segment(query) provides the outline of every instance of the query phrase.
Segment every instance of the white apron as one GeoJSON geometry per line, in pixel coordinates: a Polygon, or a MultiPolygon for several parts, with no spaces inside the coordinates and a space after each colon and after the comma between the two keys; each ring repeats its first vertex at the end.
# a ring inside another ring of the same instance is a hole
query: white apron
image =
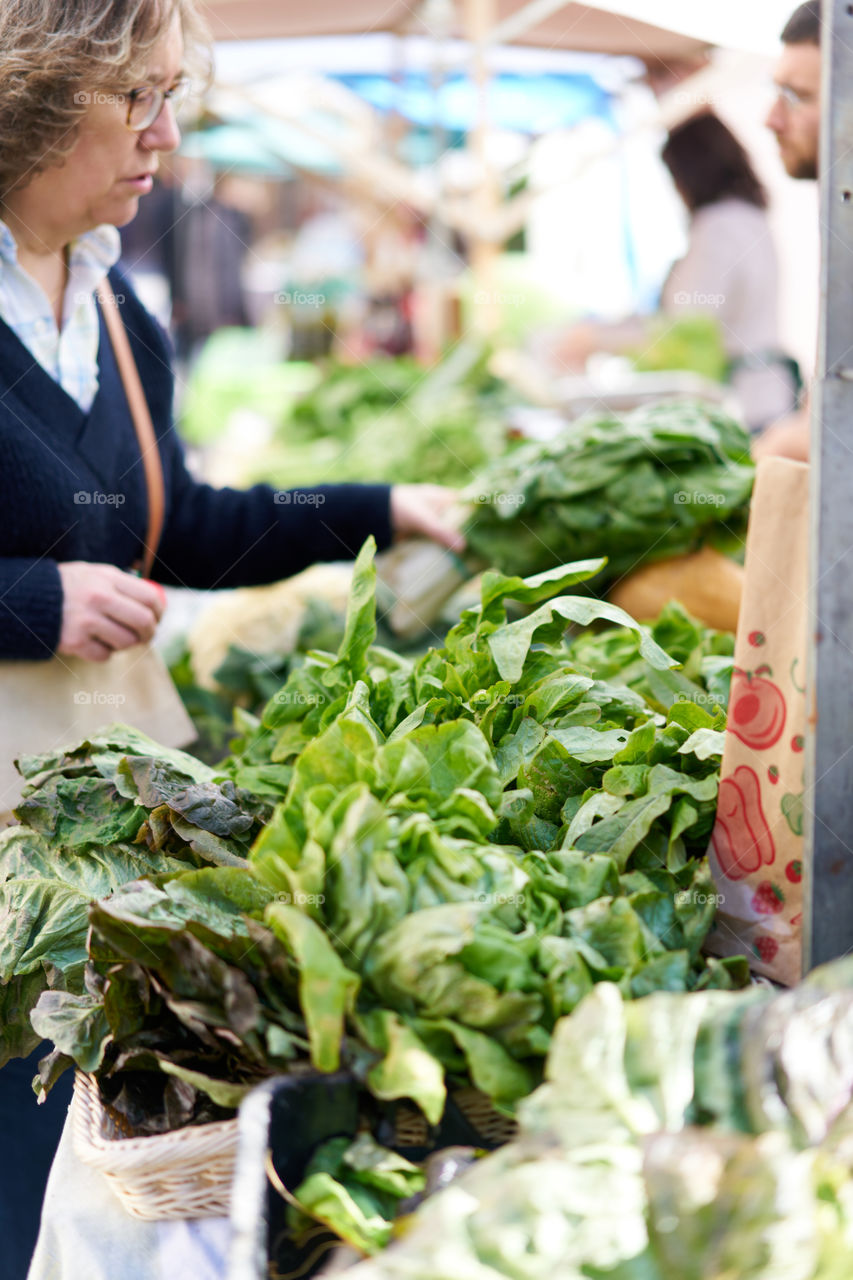
{"type": "Polygon", "coordinates": [[[151,647],[141,645],[115,654],[105,663],[88,662],[78,658],[56,657],[46,662],[7,662],[0,664],[0,826],[9,824],[25,783],[13,764],[23,754],[45,753],[76,745],[109,724],[117,722],[130,724],[166,746],[181,747],[190,744],[197,734],[160,656],[151,647]]]}

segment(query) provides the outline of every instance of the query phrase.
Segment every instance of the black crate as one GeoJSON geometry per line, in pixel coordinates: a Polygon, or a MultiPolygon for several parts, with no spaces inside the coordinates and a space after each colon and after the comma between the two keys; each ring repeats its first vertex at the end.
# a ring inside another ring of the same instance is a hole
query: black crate
{"type": "Polygon", "coordinates": [[[326,1265],[330,1251],[340,1243],[336,1235],[321,1228],[299,1249],[286,1229],[286,1202],[270,1180],[270,1164],[273,1179],[292,1191],[302,1181],[305,1169],[317,1147],[335,1136],[354,1137],[366,1121],[377,1141],[416,1162],[447,1146],[468,1146],[491,1150],[511,1136],[511,1125],[499,1116],[485,1124],[467,1102],[470,1090],[449,1096],[440,1126],[430,1127],[409,1103],[379,1105],[349,1074],[278,1077],[255,1089],[240,1108],[239,1147],[232,1202],[234,1236],[227,1280],[308,1280],[326,1265]]]}

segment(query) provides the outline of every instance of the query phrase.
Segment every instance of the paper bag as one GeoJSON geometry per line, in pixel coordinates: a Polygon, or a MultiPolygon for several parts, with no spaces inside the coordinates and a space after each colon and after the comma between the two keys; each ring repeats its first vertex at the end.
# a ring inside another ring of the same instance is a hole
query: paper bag
{"type": "Polygon", "coordinates": [[[717,922],[707,949],[719,955],[747,954],[753,970],[788,986],[800,980],[802,965],[802,883],[806,635],[809,543],[808,532],[809,467],[785,459],[769,458],[759,464],[748,532],[743,596],[738,629],[716,824],[708,855],[718,894],[717,922]]]}

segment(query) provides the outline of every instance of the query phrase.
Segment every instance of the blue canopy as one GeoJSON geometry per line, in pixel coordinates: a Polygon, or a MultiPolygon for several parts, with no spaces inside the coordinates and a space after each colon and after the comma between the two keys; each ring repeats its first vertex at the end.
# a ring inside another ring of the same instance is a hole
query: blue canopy
{"type": "Polygon", "coordinates": [[[283,159],[268,146],[255,128],[245,124],[227,123],[188,133],[181,142],[180,153],[188,157],[204,159],[215,169],[226,169],[233,172],[269,177],[289,177],[292,171],[283,159]]]}
{"type": "MultiPolygon", "coordinates": [[[[612,122],[611,95],[589,74],[539,74],[499,73],[492,79],[489,90],[489,119],[494,127],[535,135],[574,125],[585,118],[596,117],[612,122]]],[[[479,115],[478,87],[464,74],[452,72],[437,91],[426,72],[409,72],[400,80],[377,74],[338,74],[333,77],[380,110],[397,112],[415,124],[428,127],[441,126],[451,131],[467,132],[476,125],[479,115]]]]}
{"type": "Polygon", "coordinates": [[[341,164],[331,150],[306,135],[296,126],[264,116],[259,112],[248,112],[241,118],[235,118],[225,123],[188,133],[181,144],[180,154],[205,159],[213,168],[262,176],[285,178],[293,177],[293,168],[334,176],[341,172],[341,164]]]}

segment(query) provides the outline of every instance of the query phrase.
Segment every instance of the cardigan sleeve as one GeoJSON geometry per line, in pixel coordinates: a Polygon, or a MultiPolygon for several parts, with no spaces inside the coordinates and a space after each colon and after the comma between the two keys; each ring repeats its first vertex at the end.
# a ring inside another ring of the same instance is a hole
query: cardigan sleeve
{"type": "Polygon", "coordinates": [[[389,547],[392,539],[389,486],[352,484],[283,491],[259,484],[247,490],[219,489],[193,480],[187,469],[180,444],[171,432],[161,445],[170,476],[168,513],[153,572],[156,579],[164,584],[209,589],[265,584],[285,578],[317,562],[354,559],[367,536],[374,535],[380,550],[389,547]]]}
{"type": "Polygon", "coordinates": [[[110,278],[127,293],[122,309],[156,426],[166,485],[166,517],[153,574],[162,584],[207,589],[259,585],[283,579],[317,562],[354,559],[368,535],[375,536],[380,551],[391,544],[390,486],[350,484],[281,492],[262,484],[247,490],[214,487],[195,480],[187,468],[182,444],[172,421],[172,356],[170,340],[143,308],[117,271],[110,278]]]}
{"type": "Polygon", "coordinates": [[[0,660],[47,660],[53,655],[59,642],[62,621],[63,593],[57,562],[48,559],[0,557],[0,660]]]}

